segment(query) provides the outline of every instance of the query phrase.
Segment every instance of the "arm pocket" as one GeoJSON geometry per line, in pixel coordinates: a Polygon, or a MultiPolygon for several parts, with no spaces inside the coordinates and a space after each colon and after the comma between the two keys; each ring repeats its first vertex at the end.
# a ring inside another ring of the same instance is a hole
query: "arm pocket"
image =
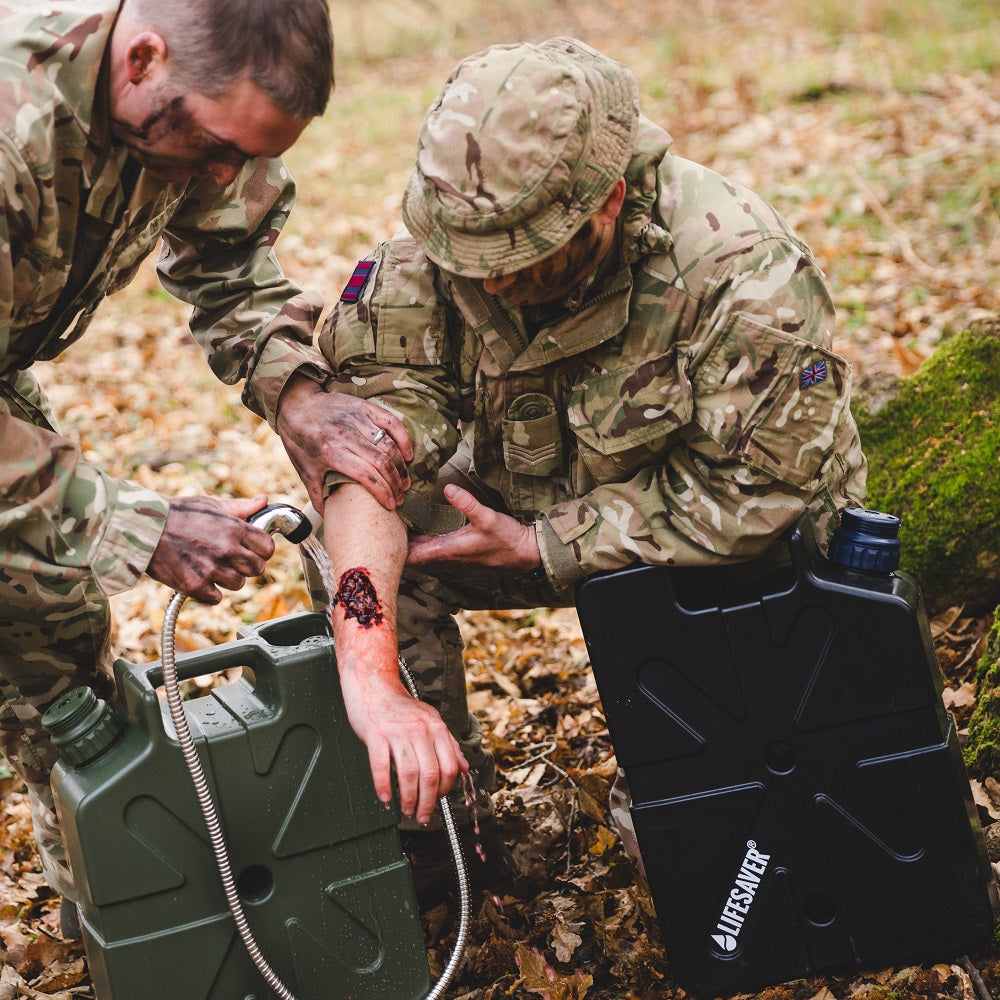
{"type": "Polygon", "coordinates": [[[832,447],[849,398],[850,370],[845,360],[823,348],[737,314],[725,335],[705,358],[694,377],[696,402],[695,421],[731,455],[743,457],[751,467],[800,488],[816,484],[831,458],[832,447]]]}
{"type": "Polygon", "coordinates": [[[533,392],[522,394],[514,399],[501,423],[504,463],[508,471],[533,476],[549,476],[562,471],[563,462],[562,435],[554,401],[549,396],[542,393],[533,392]]]}
{"type": "Polygon", "coordinates": [[[438,365],[443,362],[445,351],[445,311],[434,286],[435,270],[411,238],[393,240],[385,245],[376,321],[375,357],[379,363],[394,365],[438,365]]]}

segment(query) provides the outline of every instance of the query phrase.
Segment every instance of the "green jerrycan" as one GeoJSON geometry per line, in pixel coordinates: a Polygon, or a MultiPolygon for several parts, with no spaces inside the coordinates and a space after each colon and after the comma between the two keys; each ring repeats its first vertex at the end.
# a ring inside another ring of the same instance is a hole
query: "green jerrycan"
{"type": "MultiPolygon", "coordinates": [[[[366,751],[347,723],[330,632],[322,615],[304,613],[241,629],[237,641],[176,657],[180,680],[241,667],[243,676],[183,706],[221,822],[241,902],[262,956],[297,1000],[402,1000],[426,996],[429,975],[412,882],[396,831],[398,812],[383,805],[374,793],[366,751]]],[[[273,994],[241,941],[223,891],[198,799],[158,689],[163,681],[160,661],[138,666],[120,659],[115,666],[119,705],[110,709],[87,688],[74,689],[51,706],[44,721],[61,753],[52,777],[55,797],[77,886],[88,962],[98,1000],[264,1000],[273,994]]]]}

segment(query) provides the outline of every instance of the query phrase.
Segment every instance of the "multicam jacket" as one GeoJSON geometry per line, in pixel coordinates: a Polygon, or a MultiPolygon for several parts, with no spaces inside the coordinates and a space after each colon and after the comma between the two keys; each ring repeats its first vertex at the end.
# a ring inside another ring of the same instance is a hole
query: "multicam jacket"
{"type": "Polygon", "coordinates": [[[668,152],[670,136],[643,120],[631,163],[615,253],[585,290],[570,297],[560,312],[533,326],[531,316],[486,293],[481,282],[445,273],[428,261],[412,238],[402,232],[362,263],[320,335],[320,348],[336,369],[340,389],[379,400],[404,420],[416,446],[411,475],[426,510],[440,466],[454,453],[463,430],[471,437],[475,476],[501,495],[511,514],[535,527],[546,573],[560,589],[589,574],[634,563],[692,565],[745,559],[759,554],[806,509],[814,512],[821,540],[832,530],[838,509],[863,503],[866,465],[849,407],[851,371],[831,349],[835,310],[812,254],[769,205],[742,187],[668,152]]]}
{"type": "Polygon", "coordinates": [[[165,288],[194,307],[190,325],[217,375],[229,384],[245,378],[244,402],[274,424],[277,397],[291,371],[323,361],[310,345],[321,304],[285,279],[271,250],[295,197],[293,184],[282,161],[250,161],[232,185],[222,190],[209,179],[167,183],[144,171],[113,141],[109,125],[105,52],[119,5],[117,0],[79,0],[41,4],[29,0],[5,0],[0,6],[0,363],[0,479],[0,545],[9,531],[68,571],[93,573],[101,589],[110,594],[130,586],[144,569],[162,530],[167,501],[145,489],[107,476],[84,463],[77,448],[50,429],[30,423],[44,407],[38,387],[26,370],[35,360],[53,358],[82,335],[102,298],[129,283],[143,258],[163,239],[158,269],[165,288]]]}

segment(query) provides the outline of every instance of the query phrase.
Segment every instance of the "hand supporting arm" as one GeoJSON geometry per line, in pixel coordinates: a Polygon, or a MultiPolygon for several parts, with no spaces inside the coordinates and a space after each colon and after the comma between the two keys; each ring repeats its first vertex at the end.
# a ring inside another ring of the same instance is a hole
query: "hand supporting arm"
{"type": "Polygon", "coordinates": [[[338,472],[362,484],[383,507],[390,511],[402,502],[404,492],[410,484],[406,463],[413,458],[413,449],[403,424],[384,407],[345,393],[327,392],[316,382],[302,375],[292,375],[279,397],[277,428],[288,455],[305,485],[314,508],[319,511],[323,509],[324,480],[328,471],[338,472]],[[380,429],[386,432],[376,441],[380,429]]]}
{"type": "Polygon", "coordinates": [[[416,535],[410,539],[407,563],[413,566],[444,564],[472,566],[486,566],[524,573],[529,573],[541,567],[541,559],[534,527],[522,524],[511,516],[494,510],[482,504],[468,491],[450,483],[444,490],[446,500],[467,518],[468,523],[459,529],[442,535],[416,535]]]}

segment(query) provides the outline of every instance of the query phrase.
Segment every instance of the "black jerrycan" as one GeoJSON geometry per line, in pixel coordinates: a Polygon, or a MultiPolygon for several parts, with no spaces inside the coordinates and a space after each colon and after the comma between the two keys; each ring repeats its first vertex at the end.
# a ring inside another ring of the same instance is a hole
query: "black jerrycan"
{"type": "Polygon", "coordinates": [[[578,609],[616,755],[631,788],[631,817],[675,979],[688,990],[705,997],[751,990],[815,974],[953,958],[988,941],[994,925],[998,897],[952,720],[942,706],[940,674],[919,589],[911,577],[899,571],[898,518],[877,511],[846,510],[825,558],[805,517],[787,536],[779,558],[722,568],[637,567],[589,578],[578,589],[578,609]]]}
{"type": "MultiPolygon", "coordinates": [[[[183,705],[221,822],[240,899],[260,952],[297,1000],[411,1000],[427,995],[429,975],[411,876],[398,842],[398,811],[386,808],[374,793],[366,751],[347,723],[329,629],[323,615],[302,613],[243,628],[234,642],[177,656],[177,676],[182,680],[241,667],[243,676],[183,705]]],[[[166,708],[157,694],[164,675],[160,661],[138,665],[120,659],[115,666],[119,704],[110,709],[87,688],[72,689],[51,707],[43,719],[61,753],[52,778],[56,802],[78,891],[87,957],[97,1000],[264,1000],[274,995],[243,946],[227,904],[201,810],[166,708]]]]}

